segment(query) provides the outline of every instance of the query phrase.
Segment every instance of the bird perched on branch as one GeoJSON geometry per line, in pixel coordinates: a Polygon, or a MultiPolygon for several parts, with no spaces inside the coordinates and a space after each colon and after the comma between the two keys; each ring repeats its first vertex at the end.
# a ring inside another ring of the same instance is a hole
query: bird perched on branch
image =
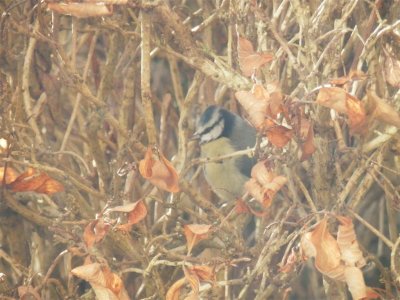
{"type": "Polygon", "coordinates": [[[204,172],[206,180],[213,190],[222,200],[227,201],[233,200],[243,195],[244,191],[244,184],[250,177],[251,170],[256,161],[247,155],[234,155],[230,157],[222,159],[216,159],[219,157],[231,154],[237,151],[243,150],[254,147],[256,142],[256,130],[241,117],[223,108],[216,106],[209,106],[203,113],[198,122],[193,138],[198,139],[201,147],[201,156],[209,158],[211,161],[204,164],[204,172]]]}

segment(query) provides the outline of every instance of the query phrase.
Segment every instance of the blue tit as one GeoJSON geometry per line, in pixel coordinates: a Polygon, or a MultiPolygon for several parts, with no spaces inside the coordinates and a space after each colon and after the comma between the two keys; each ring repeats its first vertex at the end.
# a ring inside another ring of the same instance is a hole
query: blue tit
{"type": "MultiPolygon", "coordinates": [[[[193,137],[199,140],[202,157],[213,158],[229,154],[241,150],[254,147],[256,142],[256,130],[243,119],[237,115],[217,106],[209,106],[202,114],[197,124],[196,131],[193,137]]],[[[203,165],[205,178],[212,189],[222,200],[227,201],[233,200],[243,195],[245,182],[249,180],[250,176],[251,170],[256,161],[248,156],[243,155],[212,162],[208,162],[203,165]]]]}

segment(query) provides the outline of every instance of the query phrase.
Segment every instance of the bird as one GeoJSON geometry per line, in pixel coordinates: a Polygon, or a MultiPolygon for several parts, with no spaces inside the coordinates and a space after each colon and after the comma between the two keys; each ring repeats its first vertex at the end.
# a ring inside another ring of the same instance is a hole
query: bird
{"type": "Polygon", "coordinates": [[[199,141],[201,157],[211,159],[204,164],[203,168],[206,181],[217,196],[224,201],[231,201],[241,197],[244,193],[244,183],[250,179],[251,170],[257,160],[247,155],[235,156],[220,160],[212,160],[214,158],[230,154],[237,151],[254,147],[256,143],[256,129],[238,115],[216,105],[211,105],[205,109],[198,120],[193,138],[199,141]]]}

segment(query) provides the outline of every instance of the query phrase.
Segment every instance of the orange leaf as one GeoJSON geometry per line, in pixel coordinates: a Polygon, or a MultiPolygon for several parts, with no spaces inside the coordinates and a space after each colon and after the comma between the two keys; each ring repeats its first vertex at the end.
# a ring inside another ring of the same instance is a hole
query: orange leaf
{"type": "Polygon", "coordinates": [[[271,144],[279,148],[281,148],[285,146],[291,139],[293,134],[291,129],[285,127],[281,125],[276,125],[273,121],[269,120],[266,120],[266,134],[271,144]]]}
{"type": "Polygon", "coordinates": [[[326,87],[320,89],[317,97],[316,102],[317,103],[323,106],[333,109],[338,112],[341,113],[347,113],[346,101],[348,93],[344,90],[342,88],[334,87],[326,87]]]}
{"type": "Polygon", "coordinates": [[[269,117],[276,120],[278,114],[284,111],[283,106],[283,96],[278,87],[274,84],[268,84],[266,89],[260,84],[254,84],[251,91],[239,91],[235,93],[235,95],[239,102],[243,107],[249,115],[249,119],[253,126],[260,130],[265,126],[265,119],[269,117]]]}
{"type": "Polygon", "coordinates": [[[329,232],[327,218],[325,218],[319,222],[313,231],[311,232],[310,239],[316,250],[315,261],[315,265],[318,270],[322,273],[334,279],[339,280],[344,280],[344,266],[341,262],[341,255],[340,250],[338,244],[334,238],[329,232]]]}
{"type": "Polygon", "coordinates": [[[259,98],[251,92],[247,91],[239,91],[235,93],[235,95],[239,102],[247,112],[249,116],[249,120],[253,126],[259,130],[263,128],[265,119],[267,115],[268,103],[268,98],[259,98]]]}
{"type": "Polygon", "coordinates": [[[83,235],[83,239],[87,247],[90,248],[96,243],[100,242],[104,237],[107,233],[111,225],[107,223],[101,218],[102,219],[98,219],[91,222],[85,227],[83,235]]]}
{"type": "Polygon", "coordinates": [[[261,185],[265,185],[270,183],[276,175],[272,172],[268,166],[268,161],[265,160],[257,162],[253,167],[251,171],[251,177],[257,179],[255,180],[261,184],[261,185]]]}
{"type": "Polygon", "coordinates": [[[341,252],[341,257],[344,262],[347,266],[352,266],[361,267],[365,266],[366,262],[360,249],[357,240],[352,220],[350,218],[342,216],[337,216],[337,219],[340,221],[341,225],[339,225],[337,236],[337,241],[339,248],[341,252]]]}
{"type": "Polygon", "coordinates": [[[181,288],[182,288],[186,281],[186,279],[185,278],[181,278],[172,285],[169,289],[166,295],[166,300],[179,300],[181,288]]]}
{"type": "Polygon", "coordinates": [[[355,133],[364,134],[368,128],[367,125],[366,113],[361,101],[354,97],[349,94],[348,93],[346,100],[347,113],[349,122],[350,131],[351,133],[355,133]]]}
{"type": "Polygon", "coordinates": [[[245,183],[245,189],[258,201],[266,208],[270,206],[275,195],[286,183],[287,179],[283,176],[279,176],[267,169],[266,161],[259,161],[252,169],[251,174],[252,178],[245,183]]]}
{"type": "Polygon", "coordinates": [[[263,65],[273,60],[274,56],[270,53],[262,52],[259,53],[255,52],[253,46],[250,41],[244,38],[239,36],[238,39],[238,55],[240,68],[244,76],[251,76],[254,72],[257,69],[263,65]]]}
{"type": "Polygon", "coordinates": [[[124,286],[122,281],[118,275],[114,273],[112,273],[108,266],[97,263],[90,263],[85,265],[74,268],[71,272],[74,275],[89,282],[91,285],[98,299],[123,300],[128,300],[130,299],[124,286]]]}
{"type": "Polygon", "coordinates": [[[67,15],[83,18],[91,17],[106,16],[112,15],[113,11],[112,5],[107,5],[103,3],[56,3],[52,2],[47,4],[49,9],[57,13],[67,15]]]}
{"type": "Polygon", "coordinates": [[[192,224],[188,225],[184,225],[184,232],[187,242],[188,252],[190,253],[193,247],[200,241],[204,239],[207,239],[211,228],[211,225],[199,224],[192,224]]]}
{"type": "Polygon", "coordinates": [[[350,131],[354,133],[364,134],[367,129],[366,113],[361,101],[356,98],[345,91],[344,89],[336,87],[330,87],[326,88],[321,88],[315,102],[323,106],[333,109],[339,113],[343,113],[348,115],[350,131]]]}
{"type": "Polygon", "coordinates": [[[9,184],[13,182],[17,179],[18,176],[16,171],[12,168],[11,167],[7,167],[6,172],[5,169],[5,167],[0,167],[0,187],[3,183],[4,180],[5,182],[5,184],[9,184]],[[5,179],[4,176],[4,171],[6,174],[5,179]]]}
{"type": "Polygon", "coordinates": [[[155,163],[155,161],[153,158],[153,153],[151,147],[148,147],[146,152],[145,155],[144,160],[141,160],[139,164],[139,170],[141,175],[145,178],[151,178],[152,176],[152,169],[155,163]]]}
{"type": "Polygon", "coordinates": [[[310,124],[306,139],[305,140],[301,147],[301,149],[302,151],[300,160],[303,161],[307,160],[316,150],[316,147],[314,143],[314,135],[313,126],[311,125],[310,124]]]}
{"type": "Polygon", "coordinates": [[[38,172],[30,167],[25,173],[23,173],[16,178],[16,180],[9,185],[13,192],[22,192],[31,191],[39,193],[50,195],[64,190],[64,186],[59,182],[53,179],[43,172],[38,172]]]}
{"type": "Polygon", "coordinates": [[[348,286],[348,288],[354,300],[365,299],[366,296],[367,298],[367,293],[366,286],[364,280],[363,275],[360,269],[356,267],[346,267],[344,271],[345,280],[348,286]]]}
{"type": "Polygon", "coordinates": [[[254,198],[260,203],[261,203],[264,208],[267,208],[271,206],[272,202],[273,199],[268,195],[263,187],[258,183],[256,179],[252,178],[245,183],[245,187],[246,191],[250,193],[250,195],[254,198]]]}
{"type": "Polygon", "coordinates": [[[125,205],[112,208],[111,208],[106,211],[115,212],[123,212],[128,213],[128,223],[130,229],[130,226],[138,223],[143,220],[146,216],[147,214],[147,210],[146,206],[143,201],[144,200],[139,200],[139,201],[125,205]]]}
{"type": "Polygon", "coordinates": [[[147,179],[153,184],[161,189],[165,190],[169,192],[179,192],[179,188],[178,183],[179,180],[177,172],[171,163],[164,157],[162,153],[157,150],[157,154],[153,154],[153,150],[149,147],[146,152],[144,159],[140,161],[139,166],[139,170],[142,176],[147,179]]]}

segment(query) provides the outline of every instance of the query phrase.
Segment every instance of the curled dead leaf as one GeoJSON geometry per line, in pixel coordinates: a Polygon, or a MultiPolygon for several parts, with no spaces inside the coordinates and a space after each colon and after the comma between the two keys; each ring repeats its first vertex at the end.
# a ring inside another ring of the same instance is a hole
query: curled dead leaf
{"type": "Polygon", "coordinates": [[[119,276],[111,271],[108,266],[97,263],[91,263],[74,268],[70,273],[84,280],[89,282],[93,289],[98,299],[117,300],[128,300],[130,299],[121,279],[119,276]]]}
{"type": "Polygon", "coordinates": [[[307,160],[316,150],[316,147],[314,141],[314,133],[313,126],[310,124],[306,138],[302,144],[301,147],[301,155],[300,160],[303,161],[307,160]]]}
{"type": "Polygon", "coordinates": [[[284,176],[279,176],[273,172],[268,169],[266,161],[259,161],[252,169],[251,174],[252,178],[245,183],[245,187],[246,191],[250,193],[256,200],[262,204],[264,208],[268,208],[272,203],[272,201],[276,193],[286,184],[287,180],[284,176]]]}
{"type": "Polygon", "coordinates": [[[366,112],[364,107],[361,101],[356,98],[355,97],[348,94],[346,100],[346,104],[348,119],[349,126],[350,128],[350,132],[353,134],[365,134],[368,128],[367,123],[366,112]]]}
{"type": "Polygon", "coordinates": [[[177,172],[171,163],[166,159],[162,153],[155,149],[156,153],[153,153],[153,149],[149,147],[146,152],[144,159],[140,161],[139,165],[139,169],[140,173],[143,177],[147,179],[153,184],[163,190],[174,193],[179,191],[179,186],[178,184],[179,180],[177,172]]]}
{"type": "Polygon", "coordinates": [[[37,171],[30,167],[28,170],[17,177],[13,182],[9,184],[9,186],[13,192],[23,192],[32,191],[37,193],[41,193],[49,195],[59,192],[63,191],[64,187],[61,183],[54,179],[48,176],[46,173],[37,171]]]}
{"type": "Polygon", "coordinates": [[[95,244],[101,241],[105,236],[109,230],[111,226],[112,225],[106,222],[101,218],[91,222],[85,227],[83,235],[83,239],[88,249],[89,248],[90,248],[95,244]]]}
{"type": "Polygon", "coordinates": [[[344,216],[337,216],[337,218],[340,222],[337,235],[337,241],[341,254],[342,259],[347,266],[355,266],[359,268],[365,266],[366,262],[360,249],[356,236],[352,219],[344,216]]]}
{"type": "Polygon", "coordinates": [[[276,147],[281,148],[282,148],[291,140],[293,135],[293,131],[290,129],[284,126],[275,124],[272,120],[267,119],[266,122],[266,133],[269,142],[276,147]]]}
{"type": "Polygon", "coordinates": [[[253,126],[259,130],[263,128],[265,119],[267,114],[268,105],[267,98],[263,98],[255,95],[250,91],[239,91],[235,93],[235,95],[239,102],[243,107],[249,116],[249,120],[253,126]]]}
{"type": "Polygon", "coordinates": [[[339,113],[347,114],[348,118],[348,121],[351,133],[356,134],[365,134],[368,128],[366,112],[362,102],[358,99],[345,91],[344,89],[336,87],[326,87],[320,89],[316,101],[320,105],[333,109],[339,113]]]}
{"type": "Polygon", "coordinates": [[[318,270],[322,273],[333,279],[344,281],[344,266],[341,262],[341,253],[337,242],[333,236],[330,233],[328,229],[328,219],[324,217],[316,226],[309,237],[312,243],[316,250],[315,255],[315,265],[318,270]]]}
{"type": "Polygon", "coordinates": [[[266,118],[276,119],[279,113],[284,112],[283,99],[283,95],[280,91],[276,84],[268,84],[266,89],[260,84],[254,84],[251,91],[239,91],[235,93],[236,97],[249,116],[249,120],[253,126],[259,130],[262,130],[266,124],[265,123],[266,118]]]}
{"type": "Polygon", "coordinates": [[[251,42],[245,38],[238,36],[238,47],[237,45],[239,63],[241,71],[242,71],[243,75],[247,76],[251,76],[255,71],[263,65],[273,60],[274,56],[272,54],[265,52],[255,52],[253,46],[251,42]]]}
{"type": "Polygon", "coordinates": [[[143,220],[146,216],[147,214],[147,210],[146,206],[143,201],[144,200],[139,200],[139,201],[121,206],[114,207],[107,210],[107,212],[123,212],[128,213],[128,220],[127,224],[123,224],[118,227],[121,230],[125,231],[129,231],[132,226],[133,225],[138,223],[143,220]]]}
{"type": "Polygon", "coordinates": [[[346,101],[348,93],[343,89],[338,87],[325,87],[320,89],[318,95],[315,102],[323,106],[333,109],[339,113],[341,113],[346,114],[347,112],[346,101]]]}
{"type": "Polygon", "coordinates": [[[363,275],[360,269],[356,267],[346,267],[344,271],[345,280],[348,286],[348,288],[354,300],[358,300],[365,299],[367,296],[367,287],[366,287],[363,275]]]}
{"type": "Polygon", "coordinates": [[[191,253],[192,248],[200,241],[208,238],[208,234],[210,233],[211,225],[201,224],[190,224],[184,226],[184,232],[187,242],[188,253],[191,253]]]}

